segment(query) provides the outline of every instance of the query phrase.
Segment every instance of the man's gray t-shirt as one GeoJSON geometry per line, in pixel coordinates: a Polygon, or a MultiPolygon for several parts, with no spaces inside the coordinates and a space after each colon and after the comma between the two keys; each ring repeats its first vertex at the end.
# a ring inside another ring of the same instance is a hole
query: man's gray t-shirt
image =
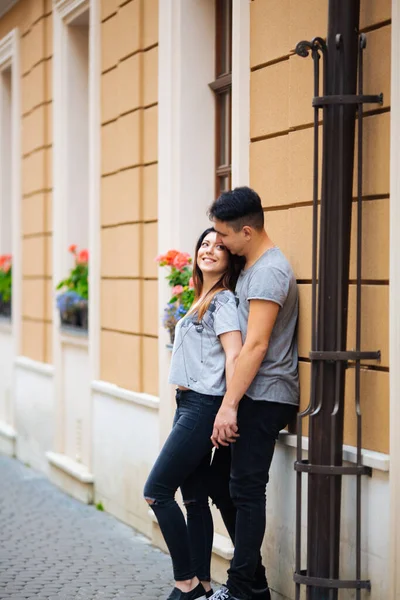
{"type": "Polygon", "coordinates": [[[233,331],[240,331],[237,304],[235,296],[231,291],[225,290],[216,294],[211,302],[209,307],[199,323],[197,312],[186,315],[177,324],[169,377],[169,383],[192,389],[200,393],[211,395],[223,396],[226,390],[225,369],[226,357],[219,336],[225,333],[233,331]]]}
{"type": "Polygon", "coordinates": [[[277,303],[280,308],[271,335],[267,352],[258,372],[245,394],[254,400],[270,401],[297,405],[299,400],[298,362],[297,339],[298,298],[297,284],[291,266],[279,248],[273,247],[265,252],[251,267],[242,271],[239,277],[236,289],[236,295],[239,301],[238,310],[240,326],[244,343],[246,337],[250,305],[250,300],[255,299],[267,300],[277,303]]]}

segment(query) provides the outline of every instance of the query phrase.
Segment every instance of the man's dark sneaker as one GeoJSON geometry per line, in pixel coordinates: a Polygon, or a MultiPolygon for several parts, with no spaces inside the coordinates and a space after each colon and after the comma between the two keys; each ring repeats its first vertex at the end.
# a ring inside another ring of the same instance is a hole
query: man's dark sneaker
{"type": "Polygon", "coordinates": [[[171,593],[167,600],[206,600],[206,593],[202,584],[200,582],[195,589],[189,592],[183,592],[175,587],[171,593]]]}
{"type": "Polygon", "coordinates": [[[252,592],[252,600],[271,600],[271,596],[270,592],[269,587],[267,587],[263,589],[253,589],[252,592]]]}
{"type": "Polygon", "coordinates": [[[239,600],[235,597],[234,597],[226,586],[223,586],[218,590],[211,596],[211,600],[239,600]]]}
{"type": "Polygon", "coordinates": [[[214,593],[212,589],[207,592],[206,591],[206,596],[207,600],[209,598],[211,598],[214,593]]]}

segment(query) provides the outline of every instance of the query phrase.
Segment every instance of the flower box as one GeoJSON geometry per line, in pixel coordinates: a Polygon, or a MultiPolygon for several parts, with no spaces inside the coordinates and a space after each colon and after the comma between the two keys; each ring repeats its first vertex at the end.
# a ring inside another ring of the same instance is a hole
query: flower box
{"type": "Polygon", "coordinates": [[[57,296],[57,304],[60,314],[61,325],[64,327],[70,327],[86,331],[88,330],[88,250],[77,251],[77,245],[71,245],[68,250],[74,257],[74,266],[71,268],[69,276],[58,284],[57,289],[66,289],[62,293],[57,296]]]}
{"type": "Polygon", "coordinates": [[[60,314],[60,320],[62,326],[78,328],[84,330],[88,330],[88,301],[66,291],[65,293],[58,296],[57,303],[60,314]]]}
{"type": "Polygon", "coordinates": [[[9,318],[7,319],[11,318],[11,299],[8,300],[4,302],[0,296],[0,317],[9,318]]]}

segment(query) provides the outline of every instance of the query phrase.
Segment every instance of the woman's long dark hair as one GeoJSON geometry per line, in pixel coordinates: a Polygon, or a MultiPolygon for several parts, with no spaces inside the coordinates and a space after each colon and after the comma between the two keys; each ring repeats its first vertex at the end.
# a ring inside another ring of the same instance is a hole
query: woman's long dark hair
{"type": "MultiPolygon", "coordinates": [[[[226,271],[206,295],[199,305],[195,309],[198,315],[200,321],[203,317],[215,295],[222,290],[229,290],[234,292],[235,288],[240,272],[244,266],[245,262],[245,258],[240,256],[232,255],[228,250],[228,266],[226,271]]],[[[197,263],[197,258],[198,252],[206,236],[210,233],[214,233],[215,229],[211,226],[201,234],[196,244],[194,256],[193,276],[193,280],[195,292],[194,305],[201,296],[203,288],[203,274],[197,263]]]]}

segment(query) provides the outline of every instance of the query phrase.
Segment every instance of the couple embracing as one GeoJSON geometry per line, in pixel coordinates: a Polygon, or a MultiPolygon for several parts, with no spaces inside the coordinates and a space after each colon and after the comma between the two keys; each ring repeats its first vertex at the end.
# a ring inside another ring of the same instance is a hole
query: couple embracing
{"type": "Polygon", "coordinates": [[[296,415],[299,398],[297,340],[298,294],[295,277],[287,260],[265,231],[263,209],[258,194],[247,186],[223,193],[211,206],[209,214],[214,226],[201,234],[196,246],[193,273],[195,300],[189,312],[177,323],[169,381],[177,386],[176,397],[177,406],[172,430],[147,480],[144,495],[156,516],[172,558],[175,586],[167,600],[270,600],[270,594],[260,552],[265,530],[266,488],[276,440],[279,433],[296,415]],[[209,497],[219,509],[234,546],[234,552],[226,584],[214,593],[210,588],[210,567],[213,538],[213,524],[209,504],[209,497]],[[180,487],[188,519],[175,501],[175,493],[180,487]]]}

